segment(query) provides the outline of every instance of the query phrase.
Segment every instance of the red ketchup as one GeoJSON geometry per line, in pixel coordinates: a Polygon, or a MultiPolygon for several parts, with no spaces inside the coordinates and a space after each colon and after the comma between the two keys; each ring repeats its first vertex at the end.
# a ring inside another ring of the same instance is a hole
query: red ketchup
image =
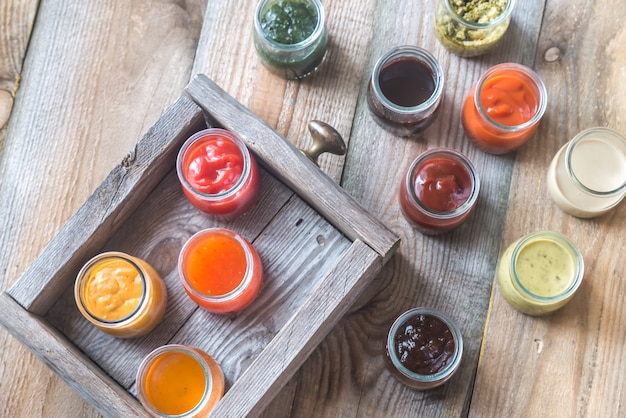
{"type": "Polygon", "coordinates": [[[442,148],[436,148],[424,152],[415,159],[407,171],[400,189],[399,195],[401,208],[404,215],[411,224],[424,234],[433,235],[442,233],[454,229],[466,220],[475,207],[479,191],[479,180],[477,172],[471,162],[462,154],[452,149],[442,148]]]}
{"type": "Polygon", "coordinates": [[[465,100],[462,112],[462,123],[466,134],[473,144],[483,151],[494,154],[503,154],[514,151],[526,143],[536,130],[547,106],[547,94],[544,84],[538,75],[529,68],[518,64],[504,63],[490,68],[471,89],[465,100]]]}
{"type": "Polygon", "coordinates": [[[216,128],[211,128],[196,133],[187,140],[179,152],[177,160],[177,173],[185,195],[194,206],[200,210],[221,219],[229,220],[238,217],[249,209],[255,203],[259,185],[259,176],[257,164],[242,140],[227,130],[216,128]]]}

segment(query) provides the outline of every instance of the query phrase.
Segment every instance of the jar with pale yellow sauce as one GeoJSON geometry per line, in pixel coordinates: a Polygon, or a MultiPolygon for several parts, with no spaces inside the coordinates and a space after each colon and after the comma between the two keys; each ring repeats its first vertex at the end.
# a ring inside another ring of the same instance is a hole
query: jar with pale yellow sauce
{"type": "Polygon", "coordinates": [[[584,270],[584,263],[582,255],[576,246],[567,238],[561,234],[553,231],[538,231],[521,238],[512,243],[504,252],[498,263],[496,270],[496,278],[500,292],[510,305],[522,312],[531,315],[543,315],[554,311],[562,307],[572,298],[582,281],[584,270]]]}
{"type": "Polygon", "coordinates": [[[97,328],[116,337],[129,338],[144,335],[153,330],[162,319],[167,303],[167,293],[165,285],[156,270],[145,261],[121,252],[107,252],[96,256],[86,263],[78,274],[75,284],[75,300],[82,315],[97,328]]]}

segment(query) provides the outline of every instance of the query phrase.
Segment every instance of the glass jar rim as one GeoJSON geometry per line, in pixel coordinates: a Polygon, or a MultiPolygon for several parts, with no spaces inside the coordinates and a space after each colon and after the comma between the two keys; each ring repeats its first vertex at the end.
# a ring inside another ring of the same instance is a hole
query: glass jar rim
{"type": "Polygon", "coordinates": [[[326,25],[324,8],[322,4],[319,0],[302,0],[314,6],[317,18],[317,23],[312,33],[305,39],[300,42],[293,44],[286,44],[278,42],[267,36],[267,33],[263,29],[261,24],[262,14],[267,6],[268,6],[280,0],[262,0],[257,3],[255,11],[254,25],[256,33],[259,34],[261,39],[273,48],[287,52],[293,52],[305,49],[313,45],[321,37],[326,25]]]}
{"type": "Polygon", "coordinates": [[[509,270],[515,287],[525,296],[531,298],[536,302],[546,303],[547,304],[554,303],[568,299],[578,288],[582,282],[584,271],[584,261],[580,250],[564,235],[555,231],[541,230],[543,231],[536,231],[521,238],[517,244],[513,248],[509,270]],[[574,266],[575,270],[573,279],[567,289],[555,296],[544,296],[538,295],[528,290],[521,282],[516,271],[517,260],[521,251],[529,242],[539,238],[543,238],[555,242],[564,248],[572,258],[575,264],[574,266]]]}
{"type": "Polygon", "coordinates": [[[251,169],[251,154],[244,141],[232,132],[221,128],[208,128],[197,132],[187,139],[179,151],[176,162],[176,169],[179,180],[184,188],[204,201],[219,201],[232,196],[239,192],[244,186],[247,179],[249,178],[251,169]],[[224,137],[236,144],[241,152],[243,159],[243,170],[241,175],[235,184],[229,190],[214,194],[210,194],[202,192],[193,187],[186,177],[183,172],[183,165],[185,165],[185,158],[188,151],[199,142],[212,138],[215,137],[224,137]]]}
{"type": "Polygon", "coordinates": [[[409,45],[401,45],[393,48],[388,51],[377,60],[372,70],[371,83],[373,93],[383,106],[387,109],[402,115],[410,115],[414,113],[427,110],[440,101],[443,94],[444,75],[440,65],[435,57],[428,51],[420,47],[409,45]],[[432,74],[435,87],[434,91],[428,99],[418,105],[412,106],[400,106],[389,99],[384,95],[380,86],[380,74],[384,67],[391,64],[400,58],[407,57],[415,58],[427,66],[432,74]]]}
{"type": "Polygon", "coordinates": [[[159,347],[150,352],[141,362],[137,372],[136,378],[137,396],[142,404],[152,413],[160,417],[180,417],[191,416],[195,413],[202,410],[209,399],[209,395],[213,389],[213,381],[209,366],[205,360],[200,356],[198,348],[179,344],[169,344],[159,347]],[[188,411],[178,415],[173,415],[165,414],[157,410],[146,398],[144,392],[143,383],[145,380],[145,375],[152,364],[160,357],[165,354],[171,352],[178,352],[192,357],[202,368],[205,379],[205,390],[198,404],[188,411]]]}
{"type": "Polygon", "coordinates": [[[469,27],[468,28],[477,30],[484,29],[496,26],[504,21],[509,18],[513,10],[515,0],[508,0],[507,5],[504,11],[493,20],[484,23],[472,22],[465,19],[458,14],[454,9],[450,3],[450,0],[444,0],[445,6],[451,17],[457,20],[465,26],[469,27]]]}
{"type": "Polygon", "coordinates": [[[418,207],[430,216],[436,219],[443,220],[454,218],[471,210],[477,200],[480,189],[480,180],[475,167],[469,159],[465,155],[454,149],[450,148],[431,148],[418,155],[413,161],[409,167],[404,186],[410,197],[417,205],[418,207]],[[437,211],[429,208],[421,202],[415,191],[414,182],[416,171],[421,164],[429,159],[439,155],[445,155],[460,163],[467,171],[473,186],[467,200],[457,208],[450,211],[437,211]]]}
{"type": "Polygon", "coordinates": [[[147,296],[150,292],[151,282],[146,279],[146,274],[142,267],[133,260],[131,256],[125,253],[117,251],[108,251],[97,255],[91,258],[88,262],[84,264],[77,276],[74,288],[74,294],[79,310],[86,314],[86,317],[93,323],[106,328],[113,328],[122,327],[133,321],[136,315],[144,309],[148,300],[147,296]],[[142,293],[141,298],[132,312],[121,318],[114,320],[106,320],[94,314],[88,307],[84,299],[84,287],[89,274],[95,266],[108,259],[119,259],[129,264],[138,272],[142,285],[142,293]]]}
{"type": "Polygon", "coordinates": [[[180,278],[184,285],[192,294],[200,299],[210,302],[217,303],[221,303],[233,300],[240,296],[248,287],[252,281],[254,270],[254,259],[250,245],[245,239],[238,234],[225,228],[215,227],[217,228],[208,228],[200,231],[191,236],[185,243],[180,252],[178,262],[178,270],[180,278]],[[246,269],[240,283],[231,291],[222,295],[208,295],[198,290],[190,283],[185,274],[184,264],[189,249],[194,242],[208,235],[221,235],[229,237],[235,240],[243,249],[246,260],[246,269]]]}
{"type": "Polygon", "coordinates": [[[586,192],[593,195],[603,197],[610,197],[626,191],[626,179],[615,189],[607,191],[598,191],[590,188],[583,184],[573,171],[572,164],[572,155],[576,146],[590,135],[595,135],[600,134],[604,139],[611,138],[614,142],[619,142],[622,148],[626,150],[626,138],[615,130],[604,127],[592,127],[584,130],[577,134],[569,143],[566,148],[565,153],[566,168],[569,175],[576,185],[586,192]]]}
{"type": "Polygon", "coordinates": [[[514,63],[501,63],[493,66],[483,73],[476,84],[474,92],[474,102],[479,114],[493,125],[504,131],[514,131],[523,130],[532,126],[539,122],[543,116],[547,108],[547,90],[543,81],[539,75],[533,70],[525,65],[514,63]],[[516,72],[532,82],[538,94],[538,107],[535,113],[529,120],[518,125],[504,125],[497,122],[492,119],[484,108],[481,101],[480,96],[484,85],[488,80],[499,72],[504,70],[512,70],[516,72]]]}
{"type": "Polygon", "coordinates": [[[392,364],[401,374],[411,380],[426,383],[436,383],[440,381],[444,381],[454,373],[460,364],[463,352],[463,340],[462,335],[458,327],[449,317],[438,310],[426,307],[415,307],[404,312],[395,320],[391,326],[387,335],[386,348],[392,364]],[[448,365],[438,372],[431,374],[422,374],[411,371],[400,362],[395,349],[393,350],[395,334],[399,327],[410,318],[420,314],[429,315],[443,322],[449,329],[453,337],[455,345],[455,350],[453,358],[448,365]]]}

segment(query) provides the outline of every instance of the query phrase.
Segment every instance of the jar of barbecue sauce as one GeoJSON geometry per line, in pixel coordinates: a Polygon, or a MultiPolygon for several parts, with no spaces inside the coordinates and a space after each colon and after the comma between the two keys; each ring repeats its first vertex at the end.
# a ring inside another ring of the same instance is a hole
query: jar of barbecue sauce
{"type": "Polygon", "coordinates": [[[433,309],[420,307],[411,309],[399,316],[391,326],[387,336],[385,347],[385,358],[388,368],[397,379],[407,385],[416,389],[423,390],[434,388],[443,384],[451,378],[459,367],[462,358],[463,348],[463,340],[460,331],[454,322],[445,315],[433,309]]]}
{"type": "Polygon", "coordinates": [[[144,335],[154,329],[162,319],[167,303],[167,293],[166,288],[158,273],[145,261],[121,252],[105,252],[89,260],[79,272],[75,283],[74,294],[78,309],[85,318],[100,330],[117,337],[128,338],[144,335]]]}
{"type": "Polygon", "coordinates": [[[566,237],[559,233],[552,231],[537,231],[515,241],[505,250],[498,263],[496,270],[496,280],[502,295],[512,307],[528,315],[543,315],[554,311],[562,307],[572,298],[582,281],[584,270],[584,262],[581,254],[577,247],[566,237]]]}
{"type": "Polygon", "coordinates": [[[225,388],[224,376],[220,367],[215,360],[204,351],[196,347],[174,344],[158,347],[144,359],[138,370],[136,381],[138,399],[149,414],[154,417],[177,417],[181,418],[206,417],[223,396],[225,388]]]}
{"type": "Polygon", "coordinates": [[[432,54],[422,48],[411,46],[401,46],[392,49],[380,58],[374,66],[368,89],[367,102],[375,121],[383,128],[399,136],[405,137],[419,133],[432,124],[438,115],[443,96],[444,75],[438,62],[432,54]]]}
{"type": "Polygon", "coordinates": [[[314,72],[321,64],[325,58],[328,39],[324,10],[320,0],[260,0],[255,11],[253,40],[257,52],[264,66],[273,73],[288,79],[299,79],[307,76],[314,72]]]}
{"type": "Polygon", "coordinates": [[[213,313],[229,313],[242,310],[253,302],[259,293],[262,282],[262,266],[260,258],[254,247],[244,238],[232,231],[222,228],[210,228],[201,231],[192,236],[184,245],[179,256],[178,265],[178,270],[184,289],[192,300],[201,307],[213,313]]]}
{"type": "Polygon", "coordinates": [[[209,128],[196,133],[187,140],[179,151],[176,164],[177,174],[182,186],[184,194],[196,208],[220,220],[231,220],[243,214],[253,206],[257,197],[260,182],[258,168],[254,158],[243,141],[230,131],[218,128],[209,128]]]}
{"type": "Polygon", "coordinates": [[[626,195],[626,139],[616,131],[606,128],[596,127],[582,131],[560,149],[554,157],[548,169],[547,178],[548,191],[554,202],[565,212],[580,218],[590,218],[603,215],[608,212],[620,203],[626,195]]]}
{"type": "Polygon", "coordinates": [[[478,174],[472,163],[462,154],[454,149],[444,148],[436,148],[425,151],[412,162],[407,171],[400,186],[399,193],[400,207],[405,218],[417,229],[424,234],[433,235],[444,233],[458,227],[467,219],[474,209],[479,194],[480,182],[478,174]]]}
{"type": "Polygon", "coordinates": [[[519,148],[526,143],[535,132],[547,106],[547,92],[544,84],[540,77],[531,69],[523,65],[512,63],[504,63],[493,66],[482,75],[478,81],[470,90],[464,102],[462,113],[462,123],[465,133],[473,144],[483,151],[492,154],[503,154],[511,152],[519,148]]]}

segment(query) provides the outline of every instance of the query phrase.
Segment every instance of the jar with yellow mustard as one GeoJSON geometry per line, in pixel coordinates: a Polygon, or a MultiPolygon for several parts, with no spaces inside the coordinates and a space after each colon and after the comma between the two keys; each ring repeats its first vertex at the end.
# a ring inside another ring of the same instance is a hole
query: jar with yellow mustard
{"type": "Polygon", "coordinates": [[[500,292],[510,305],[523,313],[531,315],[543,315],[554,311],[562,307],[572,298],[582,281],[584,270],[584,262],[580,251],[568,238],[558,232],[550,231],[537,231],[515,241],[505,250],[497,265],[496,278],[500,292]]]}
{"type": "Polygon", "coordinates": [[[121,252],[106,252],[96,256],[87,262],[79,272],[75,283],[74,294],[79,311],[90,322],[99,329],[111,335],[122,338],[130,338],[144,335],[153,330],[162,319],[167,303],[167,290],[160,276],[152,266],[143,260],[121,252]]]}

